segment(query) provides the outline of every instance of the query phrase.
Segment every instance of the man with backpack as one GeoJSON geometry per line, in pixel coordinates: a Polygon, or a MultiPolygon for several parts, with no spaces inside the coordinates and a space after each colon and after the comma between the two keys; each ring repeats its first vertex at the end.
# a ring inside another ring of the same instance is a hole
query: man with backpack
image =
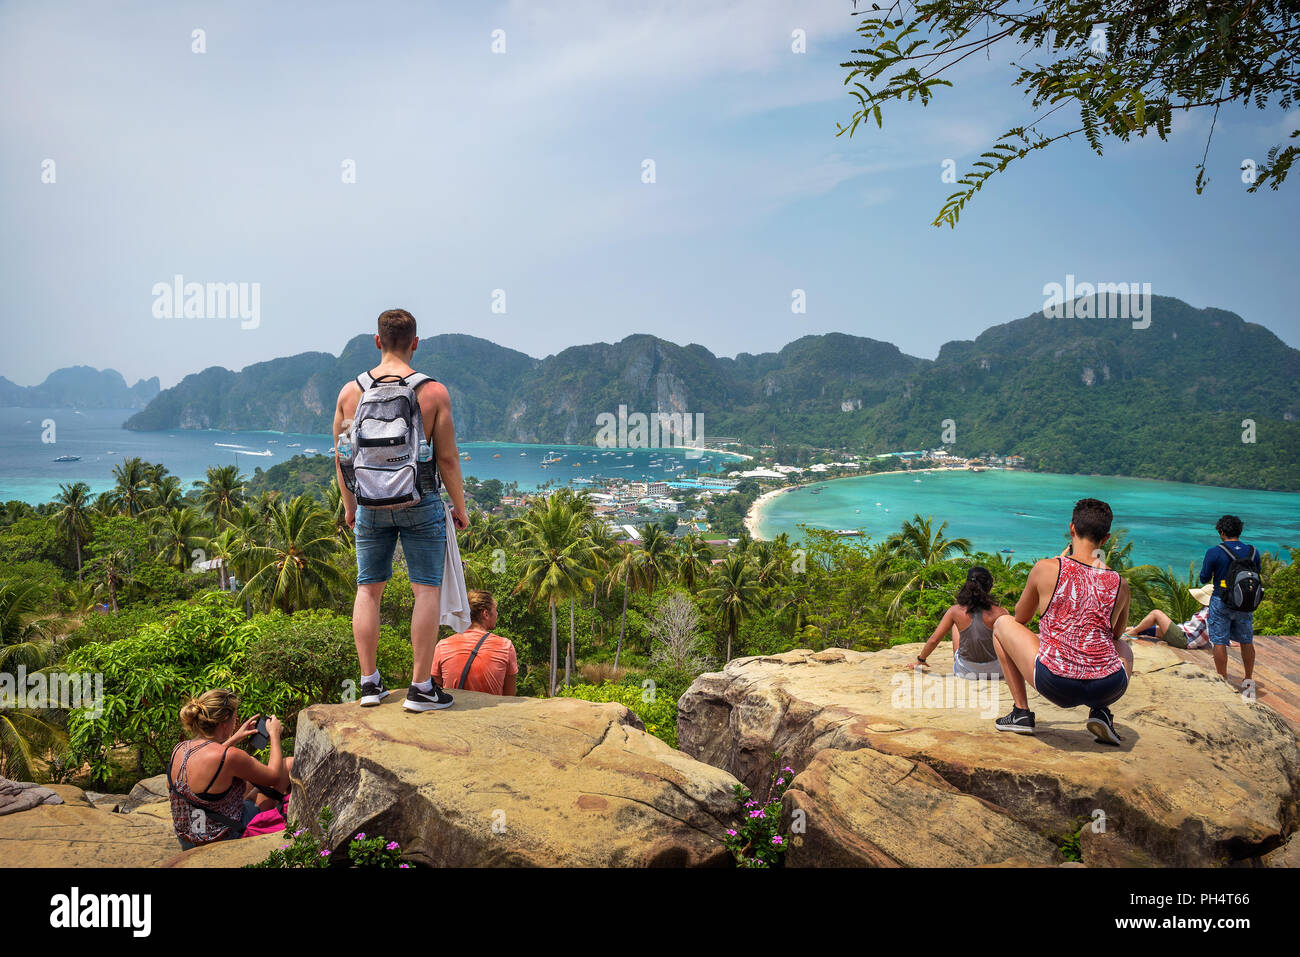
{"type": "Polygon", "coordinates": [[[1215,666],[1221,677],[1227,678],[1227,651],[1232,640],[1239,642],[1244,672],[1242,691],[1255,687],[1252,676],[1255,659],[1253,644],[1253,612],[1259,605],[1263,595],[1260,573],[1261,565],[1258,552],[1254,547],[1238,540],[1244,526],[1241,519],[1233,515],[1224,515],[1215,525],[1222,541],[1206,551],[1200,576],[1201,583],[1213,583],[1213,592],[1208,609],[1208,629],[1215,666]]]}
{"type": "Polygon", "coordinates": [[[377,666],[381,596],[391,575],[395,548],[400,539],[414,595],[411,631],[413,654],[412,682],[402,706],[408,711],[421,712],[449,707],[454,700],[431,679],[431,667],[440,619],[440,595],[447,550],[447,513],[438,489],[445,486],[452,502],[451,519],[457,529],[466,528],[468,521],[448,390],[440,382],[414,371],[409,362],[418,345],[415,318],[406,310],[394,309],[380,314],[375,342],[382,355],[378,364],[341,388],[337,401],[333,429],[336,446],[336,470],[347,523],[355,532],[358,573],[352,628],[362,674],[360,703],[364,707],[379,705],[388,694],[377,666]]]}

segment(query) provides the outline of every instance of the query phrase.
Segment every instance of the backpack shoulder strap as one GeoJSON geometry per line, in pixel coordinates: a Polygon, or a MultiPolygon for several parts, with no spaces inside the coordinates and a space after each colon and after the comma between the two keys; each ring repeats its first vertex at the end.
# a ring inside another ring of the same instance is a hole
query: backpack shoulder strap
{"type": "Polygon", "coordinates": [[[355,380],[364,393],[374,384],[374,377],[367,371],[357,376],[355,380]]]}
{"type": "Polygon", "coordinates": [[[491,636],[491,632],[486,632],[480,639],[472,651],[468,659],[460,676],[457,687],[459,689],[464,689],[466,681],[470,673],[471,668],[479,652],[487,638],[491,636]]]}
{"type": "Polygon", "coordinates": [[[430,376],[417,372],[415,372],[408,376],[405,381],[407,386],[411,388],[413,392],[417,390],[422,385],[428,382],[437,381],[430,376]]]}
{"type": "Polygon", "coordinates": [[[1224,551],[1228,556],[1231,561],[1237,561],[1237,556],[1228,548],[1227,548],[1226,544],[1221,542],[1218,547],[1224,551]]]}

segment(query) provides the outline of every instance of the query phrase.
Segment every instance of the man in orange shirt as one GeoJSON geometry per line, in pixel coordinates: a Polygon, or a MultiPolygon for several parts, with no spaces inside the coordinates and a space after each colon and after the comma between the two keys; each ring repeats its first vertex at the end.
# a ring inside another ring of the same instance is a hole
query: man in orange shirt
{"type": "Polygon", "coordinates": [[[434,681],[444,688],[460,688],[497,695],[512,696],[516,695],[516,677],[518,670],[516,651],[510,640],[490,632],[498,620],[497,606],[491,594],[481,590],[470,590],[468,594],[472,624],[467,631],[443,638],[435,648],[432,669],[434,681]]]}

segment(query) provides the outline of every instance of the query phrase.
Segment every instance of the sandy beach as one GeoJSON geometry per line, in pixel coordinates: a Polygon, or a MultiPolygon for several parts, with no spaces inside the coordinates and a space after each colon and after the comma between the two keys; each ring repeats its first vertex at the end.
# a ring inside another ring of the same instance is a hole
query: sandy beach
{"type": "Polygon", "coordinates": [[[755,540],[762,540],[762,536],[758,534],[757,527],[764,506],[774,498],[786,492],[808,485],[838,481],[844,479],[907,473],[967,471],[967,466],[943,466],[871,472],[863,472],[853,475],[844,475],[786,486],[766,492],[757,497],[747,511],[744,521],[744,526],[750,537],[755,540]]]}

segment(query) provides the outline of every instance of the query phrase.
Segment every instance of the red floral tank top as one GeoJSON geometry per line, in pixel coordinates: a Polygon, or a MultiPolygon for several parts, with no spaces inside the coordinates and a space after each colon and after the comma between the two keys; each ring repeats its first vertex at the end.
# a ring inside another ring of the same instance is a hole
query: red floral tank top
{"type": "Polygon", "coordinates": [[[1098,679],[1112,674],[1124,666],[1114,646],[1112,614],[1121,579],[1118,573],[1110,569],[1097,569],[1072,559],[1061,558],[1057,586],[1039,623],[1040,639],[1038,658],[1048,670],[1059,677],[1079,679],[1098,679]]]}

